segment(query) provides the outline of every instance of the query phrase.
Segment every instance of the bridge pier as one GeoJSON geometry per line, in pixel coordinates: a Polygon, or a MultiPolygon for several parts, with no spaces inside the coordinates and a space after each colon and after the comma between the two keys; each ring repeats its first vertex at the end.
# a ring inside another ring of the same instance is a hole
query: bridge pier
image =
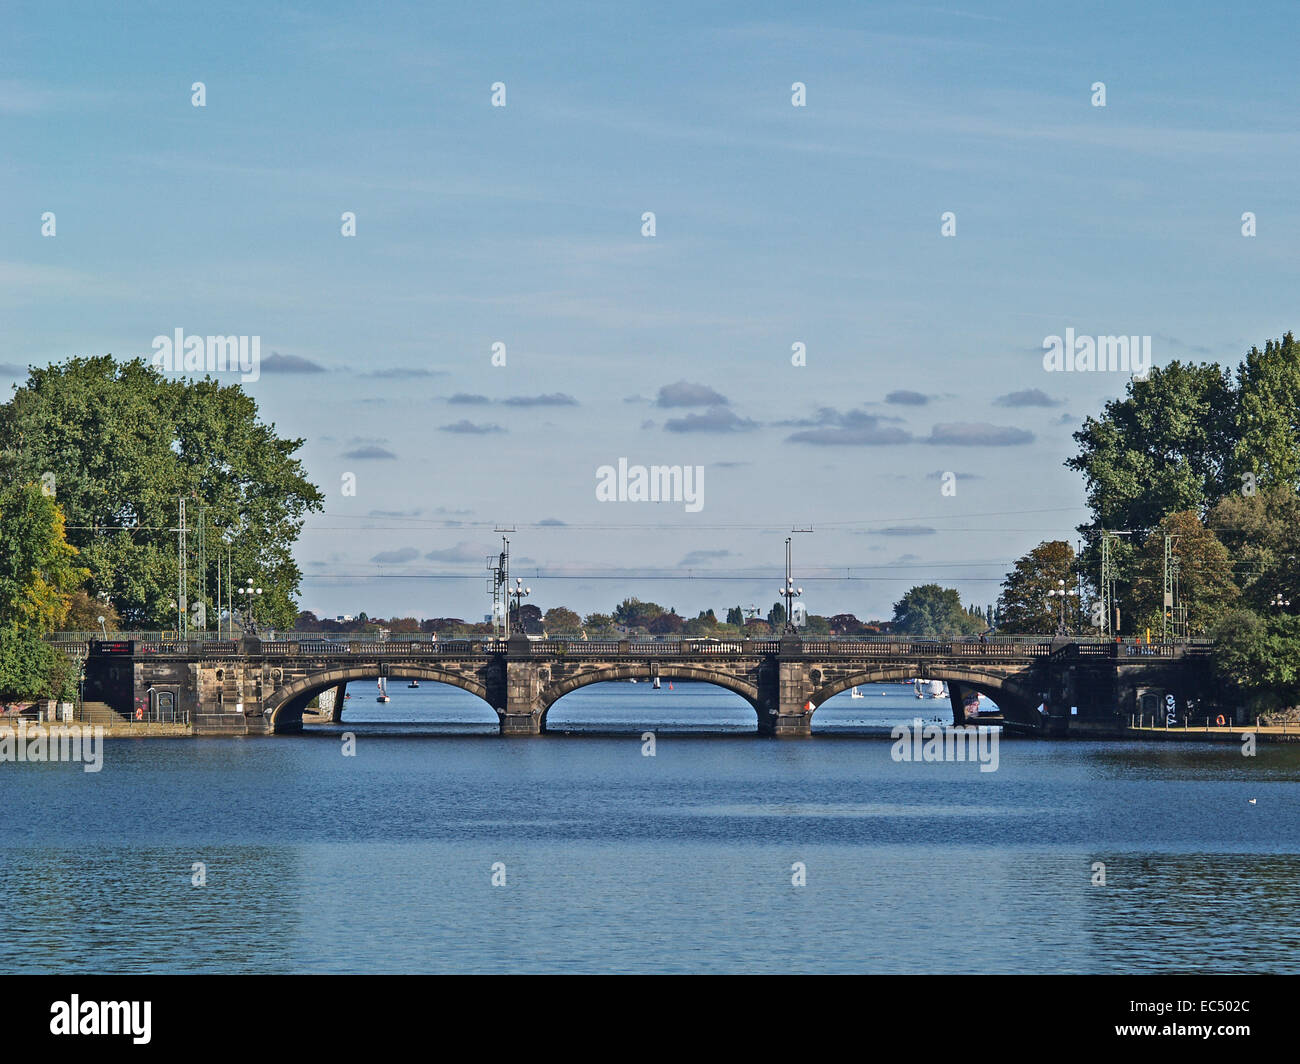
{"type": "Polygon", "coordinates": [[[759,734],[776,737],[804,737],[811,736],[811,712],[802,712],[795,713],[759,714],[759,734]]]}
{"type": "Polygon", "coordinates": [[[541,717],[540,713],[507,713],[500,714],[500,735],[505,736],[533,736],[542,734],[541,717]]]}
{"type": "Polygon", "coordinates": [[[504,664],[503,688],[505,697],[504,704],[497,709],[500,720],[500,734],[504,736],[530,736],[542,734],[542,721],[546,707],[543,698],[543,690],[550,677],[550,669],[532,658],[531,643],[523,634],[514,634],[508,641],[504,664]]]}
{"type": "Polygon", "coordinates": [[[781,640],[778,660],[760,671],[759,682],[758,731],[760,735],[779,737],[806,737],[812,734],[811,723],[814,706],[810,698],[821,680],[821,673],[803,659],[803,644],[798,638],[786,636],[781,640]]]}
{"type": "Polygon", "coordinates": [[[965,724],[965,715],[964,700],[966,692],[960,683],[951,680],[947,682],[950,704],[952,709],[954,726],[961,726],[965,724]]]}

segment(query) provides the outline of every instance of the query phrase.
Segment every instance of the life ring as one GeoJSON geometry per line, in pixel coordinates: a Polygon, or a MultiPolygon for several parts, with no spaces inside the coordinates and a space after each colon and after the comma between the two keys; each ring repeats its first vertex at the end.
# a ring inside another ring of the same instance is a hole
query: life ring
{"type": "Polygon", "coordinates": [[[1225,725],[1225,717],[1221,714],[1216,717],[1215,725],[1221,727],[1225,725]]]}
{"type": "Polygon", "coordinates": [[[144,717],[144,711],[143,707],[138,706],[135,711],[135,719],[138,721],[143,721],[144,717]]]}

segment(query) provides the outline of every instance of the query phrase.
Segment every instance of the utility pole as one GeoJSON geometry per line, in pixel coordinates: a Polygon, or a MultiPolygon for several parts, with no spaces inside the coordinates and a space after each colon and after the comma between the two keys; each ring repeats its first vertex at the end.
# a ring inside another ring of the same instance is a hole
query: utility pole
{"type": "MultiPolygon", "coordinates": [[[[788,536],[785,541],[785,581],[779,593],[785,600],[785,614],[784,634],[797,634],[797,627],[794,622],[793,607],[793,600],[802,595],[802,588],[795,588],[792,574],[792,536],[788,536]]],[[[804,529],[792,528],[791,533],[810,533],[814,531],[810,528],[804,529]]]]}
{"type": "Polygon", "coordinates": [[[207,566],[206,543],[206,505],[200,502],[199,507],[197,556],[199,583],[199,600],[202,605],[201,613],[202,629],[206,635],[208,628],[206,587],[207,566]]]}
{"type": "Polygon", "coordinates": [[[1179,560],[1173,557],[1173,544],[1180,537],[1169,533],[1164,533],[1163,594],[1162,623],[1162,642],[1167,643],[1178,640],[1181,627],[1179,614],[1182,608],[1179,599],[1178,579],[1179,575],[1179,560]]]}
{"type": "Polygon", "coordinates": [[[1112,554],[1111,537],[1126,536],[1133,534],[1127,531],[1109,531],[1101,529],[1101,573],[1100,588],[1103,612],[1101,630],[1102,636],[1111,639],[1119,634],[1121,623],[1115,587],[1118,576],[1112,554]]]}
{"type": "Polygon", "coordinates": [[[187,562],[186,502],[183,494],[179,499],[178,522],[178,567],[177,628],[178,639],[184,641],[188,637],[187,614],[187,587],[188,583],[187,562]]]}
{"type": "MultiPolygon", "coordinates": [[[[487,588],[492,598],[492,609],[491,616],[494,639],[509,635],[508,599],[511,592],[508,585],[509,577],[509,540],[502,534],[502,550],[495,559],[488,555],[486,566],[491,574],[488,579],[487,588]]],[[[500,533],[515,532],[515,526],[507,528],[497,527],[493,530],[500,533]]]]}

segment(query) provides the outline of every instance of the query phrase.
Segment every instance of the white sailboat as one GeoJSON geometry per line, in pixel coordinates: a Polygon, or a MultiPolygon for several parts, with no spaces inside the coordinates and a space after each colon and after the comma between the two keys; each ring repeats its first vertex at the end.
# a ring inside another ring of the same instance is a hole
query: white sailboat
{"type": "Polygon", "coordinates": [[[865,697],[858,687],[854,686],[851,691],[850,696],[853,699],[860,699],[865,697]]]}
{"type": "Polygon", "coordinates": [[[387,693],[385,679],[384,677],[379,677],[377,683],[379,694],[375,700],[380,703],[389,703],[391,700],[387,693]]]}

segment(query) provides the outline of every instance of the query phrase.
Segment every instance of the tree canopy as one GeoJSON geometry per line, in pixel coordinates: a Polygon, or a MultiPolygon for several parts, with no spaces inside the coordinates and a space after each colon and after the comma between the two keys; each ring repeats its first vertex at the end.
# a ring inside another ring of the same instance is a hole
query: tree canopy
{"type": "Polygon", "coordinates": [[[970,635],[982,630],[983,626],[963,605],[958,591],[934,583],[912,587],[894,607],[894,630],[904,634],[926,637],[940,637],[970,635]]]}
{"type": "Polygon", "coordinates": [[[1186,635],[1204,635],[1218,622],[1225,610],[1235,606],[1240,593],[1233,579],[1230,555],[1211,529],[1205,528],[1195,511],[1183,511],[1164,518],[1140,549],[1132,586],[1131,607],[1136,627],[1160,631],[1164,600],[1164,555],[1165,533],[1170,535],[1171,576],[1177,583],[1177,602],[1186,612],[1186,635]]]}
{"type": "Polygon", "coordinates": [[[1228,372],[1218,365],[1175,363],[1152,368],[1146,380],[1129,380],[1126,398],[1107,403],[1100,419],[1086,418],[1081,429],[1073,434],[1080,452],[1066,461],[1067,466],[1085,474],[1087,501],[1098,528],[1144,530],[1152,528],[1167,514],[1191,509],[1203,513],[1228,490],[1236,439],[1236,398],[1228,372]]]}
{"type": "Polygon", "coordinates": [[[111,601],[127,627],[173,626],[176,616],[178,498],[188,499],[190,599],[197,602],[204,584],[214,613],[217,558],[227,537],[236,581],[252,576],[264,590],[259,616],[278,627],[291,624],[297,612],[293,602],[302,575],[291,553],[306,513],[320,508],[324,499],[294,456],[304,441],[283,438],[259,419],[256,402],[237,385],[169,378],[139,358],[125,363],[103,355],[30,370],[29,378],[0,409],[0,477],[9,482],[48,483],[67,518],[68,537],[90,573],[88,591],[111,601]],[[197,571],[199,507],[205,507],[207,573],[197,571]]]}
{"type": "Polygon", "coordinates": [[[0,488],[0,626],[38,636],[48,635],[65,621],[74,594],[89,574],[77,564],[77,550],[67,542],[64,515],[53,499],[34,483],[20,484],[0,488]]]}
{"type": "Polygon", "coordinates": [[[1067,541],[1044,541],[1015,562],[1013,571],[1007,574],[998,603],[998,629],[1005,634],[1034,634],[1055,632],[1060,623],[1061,603],[1048,593],[1062,589],[1059,581],[1064,581],[1064,591],[1077,593],[1067,597],[1066,614],[1068,628],[1072,630],[1079,626],[1081,605],[1078,582],[1074,570],[1075,552],[1067,541]]]}

